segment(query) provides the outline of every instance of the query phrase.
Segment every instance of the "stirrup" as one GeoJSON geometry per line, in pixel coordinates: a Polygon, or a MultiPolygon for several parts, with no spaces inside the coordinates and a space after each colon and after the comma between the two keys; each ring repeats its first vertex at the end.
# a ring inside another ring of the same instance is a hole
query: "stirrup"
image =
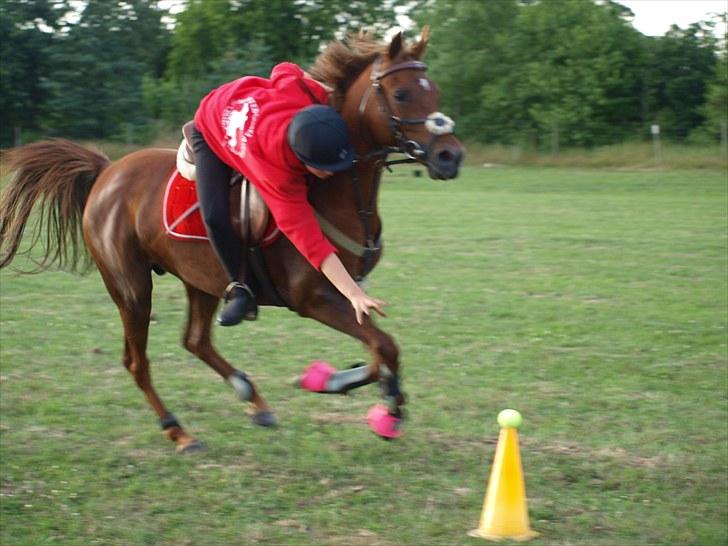
{"type": "Polygon", "coordinates": [[[232,326],[237,324],[244,320],[252,321],[257,319],[258,311],[258,307],[255,296],[251,289],[246,284],[236,281],[232,281],[225,289],[224,296],[225,306],[218,317],[217,322],[223,326],[232,326]],[[238,296],[240,301],[236,301],[237,298],[233,298],[233,292],[239,289],[244,293],[238,296]]]}
{"type": "Polygon", "coordinates": [[[236,281],[231,281],[227,286],[224,291],[223,297],[225,302],[227,303],[231,296],[233,291],[237,288],[242,290],[247,293],[252,300],[255,301],[255,295],[247,284],[236,281]]]}

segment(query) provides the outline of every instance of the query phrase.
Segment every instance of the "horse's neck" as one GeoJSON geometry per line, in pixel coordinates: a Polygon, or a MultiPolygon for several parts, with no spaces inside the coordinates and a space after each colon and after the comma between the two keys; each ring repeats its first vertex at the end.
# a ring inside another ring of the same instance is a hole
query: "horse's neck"
{"type": "MultiPolygon", "coordinates": [[[[360,160],[351,170],[335,174],[331,179],[317,183],[312,187],[311,198],[315,208],[321,213],[339,223],[345,221],[360,227],[365,216],[370,224],[370,229],[378,233],[380,226],[380,220],[378,214],[378,196],[382,167],[377,158],[369,156],[382,148],[367,125],[360,109],[366,107],[368,102],[376,98],[369,95],[374,91],[370,88],[369,75],[371,71],[371,65],[359,77],[359,81],[353,85],[345,95],[341,97],[340,112],[348,126],[357,157],[369,159],[360,160]]],[[[343,230],[348,226],[340,225],[343,230]]]]}

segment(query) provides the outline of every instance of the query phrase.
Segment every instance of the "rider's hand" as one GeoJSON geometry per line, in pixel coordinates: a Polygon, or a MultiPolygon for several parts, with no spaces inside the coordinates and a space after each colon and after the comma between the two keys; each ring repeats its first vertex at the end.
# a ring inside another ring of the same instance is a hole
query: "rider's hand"
{"type": "Polygon", "coordinates": [[[346,270],[336,254],[332,253],[322,262],[321,271],[332,283],[350,302],[354,310],[357,322],[361,325],[363,322],[363,315],[370,315],[369,310],[373,309],[382,316],[386,316],[381,307],[387,304],[382,300],[375,299],[370,297],[359,287],[346,270]]]}
{"type": "Polygon", "coordinates": [[[365,292],[360,290],[360,293],[353,295],[350,299],[351,304],[355,312],[357,322],[361,325],[363,321],[363,314],[369,316],[369,310],[374,309],[380,316],[386,316],[386,313],[382,310],[382,306],[387,305],[385,301],[369,297],[365,292]]]}

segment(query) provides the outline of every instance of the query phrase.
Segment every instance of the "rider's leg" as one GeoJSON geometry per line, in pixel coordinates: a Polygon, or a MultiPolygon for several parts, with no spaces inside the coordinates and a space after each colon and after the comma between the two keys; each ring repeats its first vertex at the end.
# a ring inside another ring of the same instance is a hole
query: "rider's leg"
{"type": "Polygon", "coordinates": [[[226,326],[237,324],[242,320],[254,320],[257,316],[257,306],[254,295],[248,286],[239,281],[241,261],[241,249],[240,242],[235,234],[230,221],[229,181],[232,173],[231,168],[219,159],[209,147],[200,133],[195,128],[192,133],[192,145],[195,155],[197,174],[197,190],[203,220],[207,228],[211,243],[227,274],[230,282],[224,293],[226,303],[218,318],[220,324],[226,326]]]}

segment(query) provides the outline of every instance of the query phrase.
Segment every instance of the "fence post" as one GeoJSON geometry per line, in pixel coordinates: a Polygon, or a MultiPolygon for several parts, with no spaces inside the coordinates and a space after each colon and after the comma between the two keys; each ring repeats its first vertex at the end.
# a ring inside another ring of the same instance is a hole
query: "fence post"
{"type": "Polygon", "coordinates": [[[653,146],[655,162],[658,167],[660,167],[662,163],[661,153],[660,132],[660,126],[657,124],[651,124],[651,131],[653,138],[653,146]]]}

